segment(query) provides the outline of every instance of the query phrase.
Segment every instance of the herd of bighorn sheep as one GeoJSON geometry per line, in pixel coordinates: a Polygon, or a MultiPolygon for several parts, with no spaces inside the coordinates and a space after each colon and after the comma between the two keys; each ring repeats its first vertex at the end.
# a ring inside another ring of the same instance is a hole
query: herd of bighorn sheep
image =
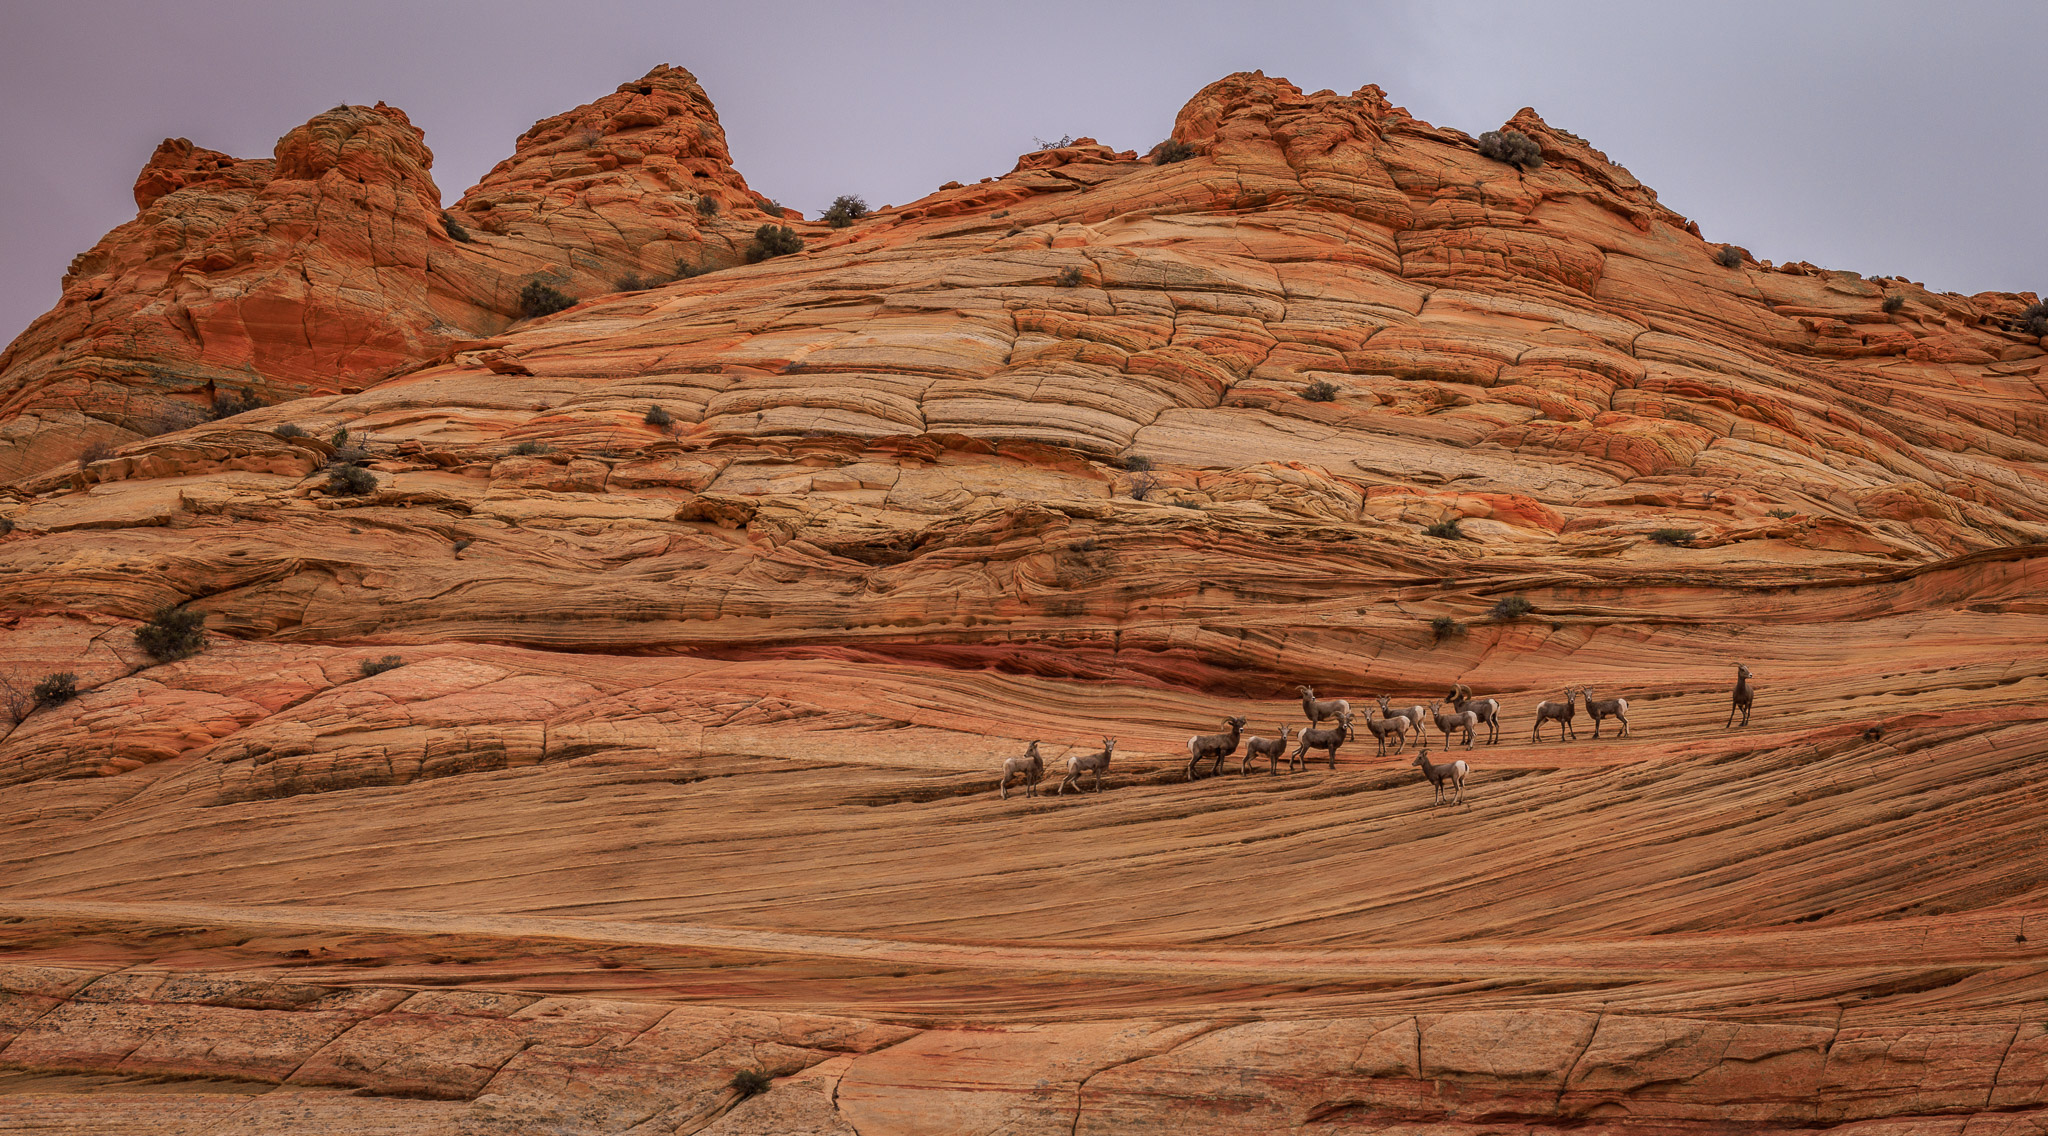
{"type": "MultiPolygon", "coordinates": [[[[1307,727],[1281,726],[1277,737],[1245,736],[1246,716],[1226,717],[1223,732],[1195,735],[1187,741],[1186,779],[1196,780],[1201,762],[1209,760],[1211,776],[1222,773],[1223,763],[1243,746],[1240,774],[1249,774],[1255,760],[1265,759],[1270,773],[1277,774],[1284,755],[1290,771],[1305,770],[1314,753],[1322,752],[1330,769],[1335,769],[1338,748],[1354,738],[1354,713],[1347,699],[1319,700],[1310,686],[1297,687],[1307,727]]],[[[1374,719],[1367,707],[1364,725],[1377,743],[1377,756],[1386,756],[1390,740],[1396,756],[1407,746],[1410,733],[1418,735],[1419,750],[1411,764],[1420,768],[1433,790],[1433,805],[1443,802],[1448,792],[1454,804],[1462,803],[1470,766],[1462,759],[1440,764],[1429,761],[1424,705],[1394,708],[1388,695],[1376,695],[1380,718],[1374,719]]],[[[1628,698],[1594,699],[1591,686],[1566,687],[1563,702],[1541,701],[1536,705],[1530,744],[1541,742],[1544,723],[1556,722],[1559,742],[1578,739],[1574,720],[1581,704],[1593,721],[1593,738],[1599,738],[1606,719],[1617,720],[1616,737],[1631,737],[1628,698]]],[[[1444,698],[1428,704],[1430,723],[1443,734],[1443,748],[1454,749],[1453,734],[1458,733],[1469,751],[1480,727],[1486,727],[1488,746],[1499,743],[1501,704],[1494,698],[1477,698],[1466,684],[1456,684],[1444,698]]],[[[1099,792],[1117,740],[1105,737],[1101,751],[1066,758],[1067,772],[1057,791],[1063,794],[1070,785],[1081,792],[1080,777],[1092,773],[1094,791],[1099,792]]],[[[1021,777],[1027,796],[1035,796],[1046,767],[1033,740],[1023,756],[1006,759],[998,789],[1005,800],[1012,780],[1021,777]]],[[[1754,697],[1748,666],[1738,664],[1727,728],[1748,725],[1754,697]]]]}

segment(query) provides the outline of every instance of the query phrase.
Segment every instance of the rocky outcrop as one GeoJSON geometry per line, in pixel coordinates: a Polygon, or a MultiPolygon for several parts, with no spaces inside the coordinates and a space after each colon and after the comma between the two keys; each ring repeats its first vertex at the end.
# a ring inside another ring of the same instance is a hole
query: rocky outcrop
{"type": "Polygon", "coordinates": [[[138,218],[110,233],[70,265],[61,302],[0,355],[0,479],[16,478],[142,437],[188,428],[214,415],[314,395],[356,391],[434,358],[454,343],[495,333],[522,316],[520,293],[528,281],[541,280],[573,299],[672,279],[680,266],[732,262],[764,205],[731,167],[715,112],[689,72],[664,66],[602,100],[535,125],[510,158],[445,214],[421,132],[396,108],[339,106],[284,135],[270,160],[239,161],[180,139],[165,140],[135,181],[138,218]]]}
{"type": "Polygon", "coordinates": [[[182,1123],[707,1132],[1320,1131],[1333,1123],[1421,1132],[1974,1131],[2039,1124],[2044,854],[2037,833],[2048,525],[2042,344],[2016,327],[2029,295],[1959,295],[1724,250],[1593,146],[1525,111],[1509,121],[1545,159],[1519,169],[1365,89],[1311,94],[1255,72],[1212,83],[1146,157],[1080,139],[839,229],[794,220],[802,251],[742,264],[765,205],[732,170],[708,100],[684,71],[665,69],[540,125],[443,219],[419,137],[389,108],[330,111],[256,163],[171,144],[137,183],[145,219],[114,234],[6,360],[8,484],[0,505],[0,920],[12,982],[0,1086],[49,1125],[114,1114],[117,1088],[182,1123]],[[1184,740],[1237,713],[1266,735],[1297,716],[1295,683],[1333,698],[1431,700],[1459,682],[1503,701],[1503,745],[1469,749],[1468,804],[1433,809],[1411,759],[1352,746],[1314,773],[1186,781],[1184,740]],[[1628,738],[1528,744],[1530,706],[1570,683],[1632,700],[1628,738]],[[1117,736],[1105,793],[995,797],[1000,762],[1038,740],[1049,766],[1117,736]],[[143,655],[133,632],[165,604],[205,614],[207,649],[167,664],[143,655]],[[271,404],[148,438],[130,422],[241,388],[271,404]],[[514,323],[517,290],[541,278],[582,301],[557,316],[514,323]],[[1726,727],[1736,663],[1758,680],[1755,723],[1726,727]],[[748,1100],[723,1088],[744,1056],[784,1080],[748,1100]],[[36,680],[68,671],[80,693],[35,704],[36,680]]]}

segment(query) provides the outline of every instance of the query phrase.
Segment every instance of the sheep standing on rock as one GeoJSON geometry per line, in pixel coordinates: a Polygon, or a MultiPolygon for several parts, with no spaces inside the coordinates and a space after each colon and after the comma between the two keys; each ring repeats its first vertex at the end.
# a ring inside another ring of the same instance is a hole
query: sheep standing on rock
{"type": "Polygon", "coordinates": [[[1348,701],[1340,699],[1330,700],[1317,700],[1311,686],[1302,685],[1298,687],[1304,712],[1311,727],[1318,726],[1326,719],[1340,718],[1351,713],[1348,701]]]}
{"type": "Polygon", "coordinates": [[[1557,721],[1560,726],[1560,742],[1564,740],[1568,730],[1573,741],[1577,739],[1573,721],[1576,711],[1577,688],[1568,688],[1563,703],[1543,701],[1536,708],[1536,719],[1532,729],[1531,745],[1539,742],[1541,726],[1547,721],[1557,721]]]}
{"type": "Polygon", "coordinates": [[[1734,727],[1735,723],[1735,715],[1739,710],[1741,717],[1741,725],[1745,727],[1749,724],[1753,697],[1753,689],[1750,684],[1751,673],[1745,665],[1737,664],[1737,681],[1733,691],[1731,710],[1728,722],[1723,729],[1734,727]]]}
{"type": "Polygon", "coordinates": [[[1292,729],[1287,726],[1282,726],[1278,737],[1270,739],[1258,736],[1247,737],[1244,741],[1245,752],[1241,764],[1241,774],[1248,774],[1250,766],[1255,759],[1264,758],[1269,761],[1269,773],[1277,774],[1279,760],[1285,755],[1286,748],[1292,729]]]}
{"type": "Polygon", "coordinates": [[[1415,757],[1413,764],[1421,768],[1434,790],[1432,806],[1442,803],[1445,783],[1451,784],[1456,789],[1456,800],[1451,803],[1458,804],[1463,802],[1464,785],[1468,771],[1468,764],[1463,759],[1440,765],[1430,763],[1426,746],[1415,757]]]}
{"type": "Polygon", "coordinates": [[[1195,780],[1199,762],[1206,757],[1214,760],[1213,772],[1220,773],[1222,761],[1236,751],[1246,719],[1241,716],[1232,716],[1224,720],[1225,733],[1192,736],[1187,743],[1190,759],[1186,772],[1186,780],[1195,780]]]}
{"type": "Polygon", "coordinates": [[[1039,752],[1037,741],[1032,741],[1023,756],[1006,759],[999,787],[1002,799],[1007,799],[1007,790],[1013,777],[1022,775],[1027,797],[1037,796],[1037,787],[1044,774],[1044,764],[1039,752]]]}
{"type": "Polygon", "coordinates": [[[1499,719],[1500,703],[1494,698],[1476,699],[1467,685],[1461,683],[1455,685],[1446,699],[1456,711],[1473,713],[1478,723],[1487,726],[1489,731],[1488,745],[1497,744],[1500,732],[1499,719]]]}
{"type": "Polygon", "coordinates": [[[1079,778],[1084,774],[1092,773],[1094,791],[1100,793],[1102,785],[1102,776],[1110,764],[1116,742],[1115,738],[1104,737],[1102,750],[1091,754],[1069,756],[1067,760],[1068,771],[1059,786],[1058,793],[1063,795],[1066,788],[1071,784],[1080,792],[1079,778]]]}

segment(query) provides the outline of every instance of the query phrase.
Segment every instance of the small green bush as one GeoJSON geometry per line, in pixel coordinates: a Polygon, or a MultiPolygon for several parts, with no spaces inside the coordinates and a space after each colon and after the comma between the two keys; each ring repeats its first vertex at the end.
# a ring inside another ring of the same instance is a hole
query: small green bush
{"type": "Polygon", "coordinates": [[[765,224],[757,229],[745,252],[746,263],[756,263],[776,257],[801,252],[804,246],[800,237],[790,227],[765,224]]]}
{"type": "Polygon", "coordinates": [[[1176,140],[1168,140],[1159,147],[1154,156],[1154,164],[1160,166],[1186,161],[1196,156],[1196,152],[1191,145],[1176,140]]]}
{"type": "Polygon", "coordinates": [[[1881,303],[1881,310],[1887,314],[1895,314],[1903,309],[1905,302],[1904,296],[1897,294],[1888,294],[1881,303]]]}
{"type": "Polygon", "coordinates": [[[1147,500],[1152,493],[1157,487],[1156,479],[1146,472],[1139,472],[1133,477],[1129,494],[1132,499],[1142,501],[1147,500]]]}
{"type": "Polygon", "coordinates": [[[1768,515],[1774,518],[1781,519],[1789,519],[1798,515],[1792,510],[1777,508],[1769,510],[1768,515]]]}
{"type": "Polygon", "coordinates": [[[349,447],[349,435],[346,427],[339,427],[328,437],[329,445],[337,450],[349,447]]]}
{"type": "Polygon", "coordinates": [[[1488,612],[1494,619],[1509,620],[1519,618],[1533,611],[1535,606],[1527,599],[1519,595],[1513,595],[1501,599],[1488,612]]]}
{"type": "Polygon", "coordinates": [[[1461,528],[1461,518],[1454,517],[1427,526],[1424,530],[1425,535],[1436,538],[1448,540],[1456,540],[1463,539],[1463,534],[1461,528]]]}
{"type": "Polygon", "coordinates": [[[168,604],[154,612],[150,621],[134,631],[136,645],[157,662],[168,662],[189,657],[204,648],[204,613],[168,604]]]}
{"type": "Polygon", "coordinates": [[[1670,546],[1684,546],[1689,544],[1693,538],[1694,534],[1685,530],[1674,528],[1660,528],[1649,533],[1651,541],[1670,546]]]}
{"type": "Polygon", "coordinates": [[[2048,304],[2035,303],[2022,310],[2018,320],[2017,330],[2038,337],[2048,336],[2048,304]]]}
{"type": "Polygon", "coordinates": [[[453,218],[451,214],[445,211],[440,215],[444,230],[450,238],[460,243],[472,243],[474,239],[470,232],[453,218]]]}
{"type": "Polygon", "coordinates": [[[696,204],[696,209],[699,214],[705,216],[716,215],[719,211],[719,204],[716,198],[706,195],[699,195],[696,204]]]}
{"type": "Polygon", "coordinates": [[[374,492],[379,484],[373,472],[356,465],[338,463],[328,466],[326,490],[331,494],[341,496],[359,496],[374,492]]]}
{"type": "Polygon", "coordinates": [[[1462,628],[1456,618],[1446,615],[1433,618],[1430,623],[1433,634],[1434,640],[1439,642],[1459,632],[1462,628]]]}
{"type": "Polygon", "coordinates": [[[1305,387],[1302,392],[1301,397],[1306,400],[1314,402],[1332,402],[1338,397],[1339,389],[1335,384],[1327,380],[1316,380],[1305,387]]]}
{"type": "Polygon", "coordinates": [[[673,418],[670,414],[657,404],[651,404],[643,417],[645,424],[661,428],[666,428],[672,424],[673,418]]]}
{"type": "Polygon", "coordinates": [[[535,279],[527,282],[520,294],[518,304],[519,311],[524,318],[537,318],[567,309],[576,303],[575,299],[542,280],[535,279]]]}
{"type": "Polygon", "coordinates": [[[284,438],[301,438],[307,436],[307,432],[295,424],[287,423],[274,428],[273,432],[276,436],[284,438]]]}
{"type": "Polygon", "coordinates": [[[1078,267],[1069,267],[1060,273],[1055,282],[1057,286],[1069,288],[1081,286],[1084,281],[1083,271],[1078,267]]]}
{"type": "Polygon", "coordinates": [[[866,216],[870,211],[868,206],[862,198],[856,195],[839,195],[819,218],[832,228],[846,228],[854,221],[866,216]]]}
{"type": "Polygon", "coordinates": [[[730,1087],[738,1092],[743,1097],[750,1097],[765,1091],[770,1087],[773,1078],[764,1071],[748,1069],[736,1071],[729,1083],[730,1087]]]}
{"type": "Polygon", "coordinates": [[[628,274],[615,281],[615,291],[622,292],[636,292],[652,286],[652,284],[636,274],[628,274]]]}
{"type": "Polygon", "coordinates": [[[1540,147],[1532,138],[1518,131],[1510,130],[1487,131],[1478,138],[1478,148],[1482,156],[1514,166],[1521,170],[1540,168],[1543,163],[1540,147]]]}
{"type": "Polygon", "coordinates": [[[404,665],[403,659],[398,655],[390,654],[375,660],[365,659],[360,662],[359,669],[360,675],[366,678],[398,668],[404,665]]]}
{"type": "Polygon", "coordinates": [[[524,456],[544,454],[551,452],[553,448],[541,442],[525,441],[515,445],[509,450],[510,454],[517,456],[524,456]]]}
{"type": "Polygon", "coordinates": [[[1733,245],[1723,245],[1716,254],[1716,261],[1722,266],[1730,269],[1741,267],[1744,262],[1742,252],[1733,245]]]}
{"type": "Polygon", "coordinates": [[[1144,455],[1135,453],[1124,456],[1119,463],[1122,469],[1132,472],[1144,472],[1152,470],[1154,466],[1153,460],[1144,455]]]}
{"type": "Polygon", "coordinates": [[[47,675],[33,687],[32,696],[37,707],[56,706],[77,696],[77,676],[70,672],[61,672],[47,675]]]}

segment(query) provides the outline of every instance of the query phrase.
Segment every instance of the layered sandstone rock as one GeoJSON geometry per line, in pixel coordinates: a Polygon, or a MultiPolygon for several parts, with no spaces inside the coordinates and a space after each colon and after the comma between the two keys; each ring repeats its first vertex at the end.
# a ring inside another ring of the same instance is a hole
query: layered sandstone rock
{"type": "Polygon", "coordinates": [[[1334,1123],[1422,1132],[2025,1131],[2041,1122],[2043,870],[2034,793],[2048,740],[2044,350],[2012,327],[2030,296],[1933,294],[1905,281],[1744,259],[1737,267],[1604,153],[1526,110],[1510,121],[1546,159],[1523,171],[1394,106],[1378,88],[1311,94],[1254,72],[1212,83],[1179,115],[1166,165],[1084,139],[838,230],[800,223],[802,253],[740,264],[764,204],[732,170],[708,100],[684,71],[661,70],[530,132],[444,223],[418,138],[395,111],[339,108],[285,139],[273,164],[170,146],[137,184],[162,252],[129,226],[102,243],[108,266],[9,350],[10,485],[0,503],[0,678],[76,673],[81,697],[26,713],[0,740],[0,918],[12,962],[0,1085],[49,1125],[114,1115],[116,1087],[189,1126],[703,1132],[1322,1131],[1334,1123]],[[1297,682],[1363,707],[1382,691],[1410,704],[1465,682],[1505,703],[1504,745],[1469,750],[1468,805],[1432,810],[1410,758],[1347,745],[1333,770],[1188,783],[1184,739],[1235,713],[1269,736],[1298,717],[1297,682]],[[229,367],[285,402],[70,460],[99,423],[227,389],[229,367]],[[1530,705],[1571,683],[1632,700],[1627,738],[1529,744],[1530,705]],[[996,797],[1000,761],[1038,739],[1051,767],[1118,737],[1106,793],[996,797]],[[137,622],[168,603],[206,613],[208,650],[161,665],[135,647],[137,622]],[[569,312],[513,325],[517,287],[539,276],[584,299],[569,312]],[[1725,729],[1736,662],[1759,679],[1755,724],[1725,729]],[[358,310],[353,272],[399,248],[378,302],[358,310]],[[720,1087],[742,1066],[787,1076],[749,1100],[720,1087]],[[711,272],[605,293],[611,274],[672,275],[677,262],[711,272]],[[313,288],[294,307],[251,300],[284,276],[313,288]],[[355,495],[325,471],[359,460],[375,483],[355,495]]]}

